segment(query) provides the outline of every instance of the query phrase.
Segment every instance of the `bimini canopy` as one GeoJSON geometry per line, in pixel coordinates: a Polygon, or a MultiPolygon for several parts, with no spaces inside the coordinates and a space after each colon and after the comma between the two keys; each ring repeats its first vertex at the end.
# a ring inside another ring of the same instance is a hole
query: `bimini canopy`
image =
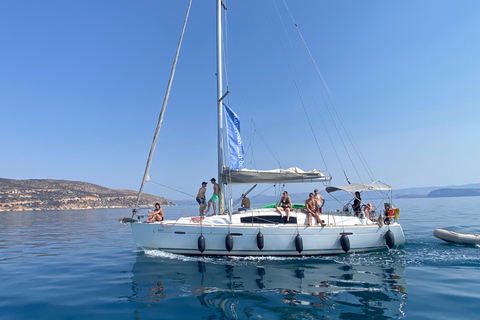
{"type": "Polygon", "coordinates": [[[327,177],[322,173],[314,169],[307,172],[295,167],[287,169],[263,170],[237,169],[231,170],[225,170],[223,174],[224,181],[229,184],[243,184],[266,183],[291,183],[314,182],[330,181],[332,177],[327,177]]]}
{"type": "Polygon", "coordinates": [[[327,187],[326,190],[329,193],[342,190],[343,191],[350,193],[366,191],[373,191],[378,190],[389,191],[392,189],[391,186],[385,184],[380,182],[375,182],[370,185],[361,184],[353,183],[355,184],[350,184],[338,187],[327,187]]]}

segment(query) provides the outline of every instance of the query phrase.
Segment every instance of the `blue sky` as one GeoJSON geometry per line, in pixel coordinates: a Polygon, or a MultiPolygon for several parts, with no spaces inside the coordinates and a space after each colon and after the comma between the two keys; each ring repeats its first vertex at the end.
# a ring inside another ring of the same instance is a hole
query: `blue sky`
{"type": "MultiPolygon", "coordinates": [[[[0,177],[15,179],[47,178],[85,181],[112,188],[135,190],[139,187],[166,86],[188,1],[4,1],[0,3],[0,97],[2,128],[0,132],[0,177]]],[[[336,107],[360,148],[376,178],[397,188],[456,185],[480,182],[480,2],[476,1],[286,1],[329,88],[336,107]]],[[[229,79],[230,105],[241,118],[243,139],[250,158],[246,162],[259,169],[277,168],[276,161],[252,133],[252,118],[283,167],[297,166],[303,169],[326,169],[317,150],[275,31],[281,33],[271,1],[228,1],[229,79]]],[[[215,5],[213,1],[194,1],[165,118],[150,175],[152,180],[195,195],[200,183],[216,176],[215,5]]],[[[346,182],[326,138],[319,129],[316,133],[335,186],[346,182]]],[[[145,191],[173,199],[180,199],[186,196],[150,183],[145,191]]],[[[292,54],[289,61],[296,75],[309,74],[301,66],[301,55],[292,54]]],[[[310,82],[300,76],[296,79],[303,93],[310,82]]],[[[299,40],[291,30],[292,49],[284,48],[288,56],[299,40]]],[[[321,127],[314,111],[309,112],[315,127],[321,127]]],[[[287,29],[292,27],[292,21],[283,13],[287,29]]],[[[356,173],[347,168],[350,179],[356,181],[356,173]]],[[[312,100],[305,98],[304,103],[309,109],[312,100]]],[[[283,2],[277,2],[280,11],[284,13],[283,2]]]]}

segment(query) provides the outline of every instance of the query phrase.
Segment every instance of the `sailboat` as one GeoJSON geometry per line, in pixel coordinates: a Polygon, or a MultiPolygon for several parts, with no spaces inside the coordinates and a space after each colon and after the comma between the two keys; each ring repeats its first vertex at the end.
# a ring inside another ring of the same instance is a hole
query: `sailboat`
{"type": "MultiPolygon", "coordinates": [[[[223,102],[229,92],[224,90],[223,77],[223,15],[226,8],[221,0],[216,0],[217,107],[218,145],[218,175],[220,214],[215,216],[187,217],[150,223],[140,221],[137,207],[133,211],[132,217],[121,219],[123,224],[130,224],[137,247],[143,249],[154,249],[177,254],[193,255],[240,256],[303,256],[326,255],[379,250],[401,245],[405,242],[404,234],[391,200],[391,186],[375,181],[370,184],[350,184],[340,187],[328,187],[327,192],[331,193],[339,191],[347,192],[355,198],[355,192],[384,192],[388,194],[382,198],[386,206],[367,213],[354,214],[348,206],[321,214],[323,221],[314,221],[310,226],[307,211],[303,208],[292,209],[289,221],[283,220],[276,207],[270,208],[266,207],[234,212],[234,201],[231,195],[227,195],[227,189],[234,185],[242,184],[251,186],[257,184],[308,183],[329,183],[332,178],[317,170],[304,171],[296,167],[287,169],[255,170],[244,168],[245,161],[240,133],[239,120],[235,112],[223,102]],[[229,155],[228,159],[223,159],[226,148],[229,155]],[[376,211],[381,213],[377,218],[376,211]]],[[[144,184],[149,178],[148,174],[171,85],[186,22],[185,20],[168,86],[139,193],[139,200],[142,193],[144,184]]]]}

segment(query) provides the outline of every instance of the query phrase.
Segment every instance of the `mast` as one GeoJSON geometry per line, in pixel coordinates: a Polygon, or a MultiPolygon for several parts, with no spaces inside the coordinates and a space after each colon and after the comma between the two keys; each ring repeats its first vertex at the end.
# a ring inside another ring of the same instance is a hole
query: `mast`
{"type": "Polygon", "coordinates": [[[218,177],[217,182],[219,186],[219,214],[223,208],[224,185],[222,176],[223,168],[223,109],[222,105],[223,91],[223,59],[222,50],[223,44],[222,21],[222,15],[223,5],[222,0],[217,0],[216,17],[216,29],[217,71],[216,69],[217,77],[217,126],[218,130],[217,134],[218,152],[218,177]]]}

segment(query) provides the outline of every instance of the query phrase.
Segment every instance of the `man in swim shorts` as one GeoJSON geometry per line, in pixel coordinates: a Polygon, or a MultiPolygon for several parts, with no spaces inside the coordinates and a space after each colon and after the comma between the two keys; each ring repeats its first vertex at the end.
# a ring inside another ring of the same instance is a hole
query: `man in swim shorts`
{"type": "Polygon", "coordinates": [[[213,185],[213,194],[211,198],[208,202],[208,207],[206,212],[205,210],[205,214],[209,213],[211,203],[212,205],[213,203],[213,212],[212,216],[215,215],[216,215],[216,202],[218,199],[219,187],[217,183],[215,178],[213,178],[210,180],[213,185]]]}
{"type": "Polygon", "coordinates": [[[200,207],[199,208],[199,215],[202,216],[204,215],[204,211],[207,205],[206,202],[206,190],[207,182],[202,182],[202,186],[199,190],[197,195],[196,200],[200,207]]]}
{"type": "Polygon", "coordinates": [[[246,195],[245,193],[242,193],[242,199],[241,206],[242,207],[238,208],[239,213],[241,211],[246,211],[244,210],[250,209],[250,200],[246,195]]]}
{"type": "Polygon", "coordinates": [[[312,216],[313,218],[314,216],[317,221],[318,225],[320,225],[323,227],[327,225],[321,220],[321,219],[319,215],[317,206],[315,198],[313,193],[309,193],[309,199],[305,200],[305,205],[308,216],[308,226],[311,226],[312,222],[312,216]]]}
{"type": "Polygon", "coordinates": [[[319,214],[323,213],[322,212],[322,207],[324,206],[325,202],[325,201],[324,197],[320,195],[318,189],[315,189],[314,192],[314,198],[317,208],[319,214]]]}

